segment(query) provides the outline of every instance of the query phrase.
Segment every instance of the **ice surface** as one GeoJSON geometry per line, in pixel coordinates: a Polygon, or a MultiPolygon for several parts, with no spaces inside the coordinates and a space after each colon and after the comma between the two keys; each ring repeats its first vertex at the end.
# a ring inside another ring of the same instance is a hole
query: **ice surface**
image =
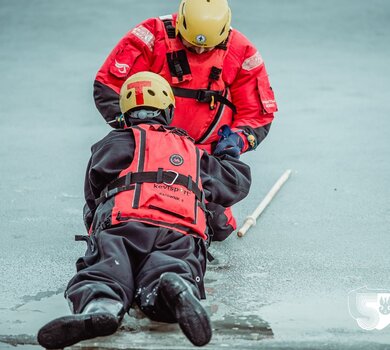
{"type": "MultiPolygon", "coordinates": [[[[240,222],[250,213],[285,169],[294,169],[291,178],[264,213],[257,225],[242,239],[231,236],[225,243],[213,245],[218,261],[210,267],[206,277],[208,296],[207,304],[216,328],[212,347],[249,348],[380,348],[389,341],[388,329],[378,332],[362,332],[348,313],[347,292],[364,285],[390,290],[388,277],[390,210],[390,109],[389,104],[390,2],[386,0],[270,1],[232,0],[233,20],[232,25],[247,35],[256,45],[264,58],[279,105],[279,110],[269,136],[257,150],[241,157],[252,165],[253,188],[248,198],[234,208],[240,222]]],[[[83,179],[90,146],[110,130],[94,107],[92,93],[94,75],[108,53],[124,33],[145,18],[175,12],[178,2],[148,1],[57,0],[13,1],[0,0],[0,243],[0,348],[8,350],[13,343],[26,344],[19,349],[31,348],[36,330],[51,318],[68,311],[61,294],[74,271],[74,262],[85,250],[83,243],[74,242],[73,236],[82,232],[83,179]]],[[[184,339],[178,330],[167,328],[154,332],[141,327],[136,336],[128,329],[118,333],[116,346],[147,348],[164,338],[166,349],[184,339]]]]}

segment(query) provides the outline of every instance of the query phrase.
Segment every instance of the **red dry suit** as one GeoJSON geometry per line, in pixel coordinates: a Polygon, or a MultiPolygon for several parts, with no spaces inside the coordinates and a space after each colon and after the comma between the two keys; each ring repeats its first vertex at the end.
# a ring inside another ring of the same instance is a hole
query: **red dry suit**
{"type": "Polygon", "coordinates": [[[112,51],[97,74],[94,86],[94,96],[97,107],[108,123],[120,115],[118,94],[123,83],[130,75],[140,71],[151,71],[161,75],[171,84],[176,97],[176,106],[174,118],[171,125],[185,129],[201,148],[212,151],[212,143],[218,140],[217,130],[226,123],[235,131],[241,130],[240,134],[244,141],[244,151],[254,149],[266,136],[277,108],[273,93],[261,55],[245,36],[235,29],[231,29],[228,39],[209,52],[198,54],[192,52],[183,46],[180,38],[175,35],[176,14],[144,21],[126,34],[112,51]]]}

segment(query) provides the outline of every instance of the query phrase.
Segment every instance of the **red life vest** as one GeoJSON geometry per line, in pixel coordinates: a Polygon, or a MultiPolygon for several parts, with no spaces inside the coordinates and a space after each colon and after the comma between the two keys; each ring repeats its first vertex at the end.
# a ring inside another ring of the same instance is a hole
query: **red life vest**
{"type": "Polygon", "coordinates": [[[200,160],[202,151],[197,148],[191,139],[161,125],[140,125],[132,127],[135,140],[134,158],[129,167],[120,172],[119,178],[109,185],[106,193],[115,195],[112,213],[112,225],[128,221],[139,221],[173,229],[184,234],[195,234],[206,240],[206,221],[204,209],[204,196],[200,179],[200,160]]]}

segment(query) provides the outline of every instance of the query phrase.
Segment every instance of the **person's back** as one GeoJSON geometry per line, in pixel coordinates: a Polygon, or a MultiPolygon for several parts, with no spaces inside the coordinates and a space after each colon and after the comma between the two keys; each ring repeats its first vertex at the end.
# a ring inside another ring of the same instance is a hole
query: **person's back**
{"type": "MultiPolygon", "coordinates": [[[[101,221],[100,217],[106,217],[110,209],[111,225],[115,225],[129,221],[138,221],[148,223],[155,223],[160,226],[172,228],[184,234],[193,234],[207,240],[204,195],[200,175],[200,167],[202,152],[195,146],[193,142],[183,131],[158,124],[140,124],[119,132],[111,132],[109,147],[105,139],[104,157],[108,157],[114,164],[123,164],[131,159],[130,163],[116,175],[112,173],[107,176],[116,176],[101,192],[97,204],[112,198],[112,205],[101,208],[106,212],[98,214],[96,221],[101,221]],[[127,154],[122,151],[128,150],[127,154]]],[[[95,146],[94,161],[91,165],[92,173],[102,176],[104,160],[100,160],[100,146],[95,146]]],[[[93,180],[95,193],[99,192],[98,181],[93,180]]],[[[105,176],[102,185],[108,180],[105,176]]]]}

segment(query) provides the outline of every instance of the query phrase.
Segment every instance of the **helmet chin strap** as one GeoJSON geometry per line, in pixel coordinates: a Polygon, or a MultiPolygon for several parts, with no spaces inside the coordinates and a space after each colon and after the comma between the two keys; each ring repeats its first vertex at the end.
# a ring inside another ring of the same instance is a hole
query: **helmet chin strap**
{"type": "Polygon", "coordinates": [[[132,111],[129,113],[129,117],[131,118],[143,120],[148,119],[152,119],[158,117],[161,113],[161,111],[159,110],[154,111],[143,109],[139,109],[141,110],[132,111]]]}
{"type": "Polygon", "coordinates": [[[172,121],[174,113],[174,107],[172,106],[169,107],[164,110],[164,112],[165,118],[164,118],[166,122],[167,125],[170,125],[172,121]]]}
{"type": "Polygon", "coordinates": [[[167,125],[169,124],[167,118],[165,110],[156,110],[142,109],[131,111],[127,112],[124,116],[124,127],[130,127],[134,125],[145,123],[155,123],[167,125]]]}
{"type": "Polygon", "coordinates": [[[165,125],[169,125],[173,119],[174,107],[170,106],[164,110],[155,110],[155,111],[144,109],[128,112],[117,117],[113,120],[106,123],[109,124],[117,123],[119,128],[131,127],[131,125],[146,122],[150,120],[156,119],[155,122],[161,123],[165,125]],[[133,118],[133,124],[131,121],[133,118]]]}

